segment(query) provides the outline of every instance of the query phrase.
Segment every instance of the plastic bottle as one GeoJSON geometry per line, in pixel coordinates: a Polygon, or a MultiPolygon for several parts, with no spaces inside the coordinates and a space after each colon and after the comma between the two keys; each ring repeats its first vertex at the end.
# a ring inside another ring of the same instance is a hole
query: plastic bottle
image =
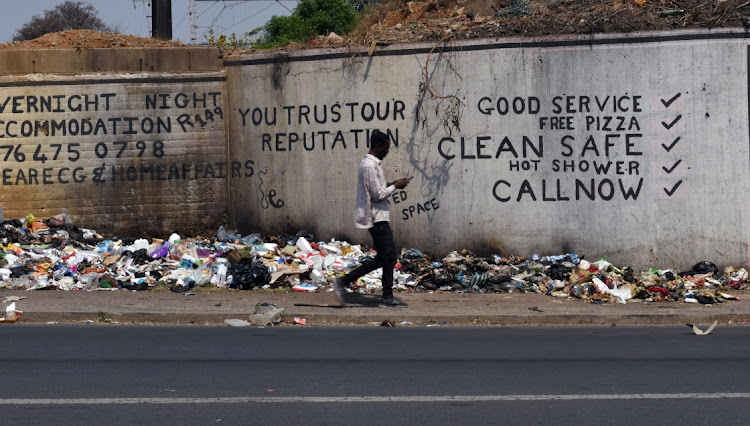
{"type": "Polygon", "coordinates": [[[97,245],[97,250],[101,253],[109,253],[113,242],[110,240],[106,240],[99,242],[97,245]]]}
{"type": "Polygon", "coordinates": [[[228,266],[224,263],[219,263],[217,267],[217,271],[211,282],[218,287],[225,288],[227,284],[226,282],[227,276],[228,266]]]}

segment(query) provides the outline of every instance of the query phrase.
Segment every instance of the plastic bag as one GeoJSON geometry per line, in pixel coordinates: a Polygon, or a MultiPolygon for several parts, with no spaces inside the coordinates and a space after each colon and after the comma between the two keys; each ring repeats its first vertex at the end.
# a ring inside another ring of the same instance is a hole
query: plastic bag
{"type": "Polygon", "coordinates": [[[249,316],[249,321],[252,325],[259,326],[264,326],[276,324],[281,322],[281,315],[285,310],[285,308],[280,308],[273,304],[264,303],[262,304],[256,304],[255,313],[249,316]]]}

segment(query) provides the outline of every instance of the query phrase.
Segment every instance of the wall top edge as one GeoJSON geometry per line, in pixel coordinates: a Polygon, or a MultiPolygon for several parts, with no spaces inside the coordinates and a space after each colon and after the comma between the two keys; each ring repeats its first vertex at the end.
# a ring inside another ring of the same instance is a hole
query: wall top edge
{"type": "Polygon", "coordinates": [[[203,53],[208,52],[212,52],[219,55],[221,51],[218,47],[206,46],[201,46],[185,45],[187,46],[169,47],[150,47],[146,46],[140,47],[114,47],[92,48],[83,48],[79,49],[71,47],[72,48],[26,48],[0,49],[0,55],[4,55],[21,52],[42,52],[47,53],[60,52],[66,54],[73,52],[81,53],[92,52],[104,52],[108,51],[127,52],[133,52],[154,51],[158,52],[171,51],[177,52],[194,51],[203,53]]]}
{"type": "MultiPolygon", "coordinates": [[[[734,27],[733,28],[697,29],[670,31],[648,31],[644,32],[558,35],[535,37],[503,37],[480,39],[453,40],[443,44],[442,51],[462,51],[515,48],[542,48],[576,46],[589,46],[619,44],[657,43],[662,42],[698,40],[750,40],[750,28],[734,27]]],[[[275,52],[259,52],[229,55],[224,57],[225,66],[259,65],[280,62],[308,61],[356,56],[368,56],[369,46],[359,46],[355,48],[347,47],[343,48],[311,49],[275,52]]],[[[396,56],[427,53],[436,46],[436,42],[421,42],[388,45],[378,44],[373,56],[396,56]]]]}
{"type": "Polygon", "coordinates": [[[180,73],[144,72],[135,73],[78,74],[74,75],[48,74],[30,74],[7,76],[0,76],[0,87],[53,86],[74,84],[78,85],[89,84],[118,84],[141,83],[176,84],[203,82],[223,82],[227,80],[222,72],[180,73]]]}
{"type": "Polygon", "coordinates": [[[146,47],[142,48],[115,48],[83,49],[79,51],[72,49],[46,49],[0,50],[0,75],[21,75],[29,73],[40,74],[61,74],[76,75],[84,73],[170,72],[179,73],[221,71],[224,67],[220,50],[216,48],[198,47],[161,48],[146,47]]]}

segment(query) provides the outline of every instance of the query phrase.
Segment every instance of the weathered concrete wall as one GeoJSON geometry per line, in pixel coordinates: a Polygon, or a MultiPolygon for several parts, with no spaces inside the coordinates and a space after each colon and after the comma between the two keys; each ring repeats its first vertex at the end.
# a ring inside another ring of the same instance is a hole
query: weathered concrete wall
{"type": "Polygon", "coordinates": [[[455,43],[432,50],[432,45],[394,46],[374,52],[318,51],[249,56],[226,60],[229,146],[232,156],[250,157],[255,174],[246,181],[231,182],[232,221],[243,230],[290,231],[302,228],[313,230],[318,238],[344,237],[367,242],[370,236],[353,228],[357,165],[367,151],[367,132],[376,127],[394,136],[391,153],[384,163],[388,179],[414,174],[412,184],[391,199],[391,213],[398,244],[439,253],[466,247],[481,252],[557,254],[570,251],[639,267],[686,267],[703,258],[721,264],[748,264],[749,212],[748,33],[703,31],[680,33],[455,43]]]}
{"type": "MultiPolygon", "coordinates": [[[[227,189],[233,166],[228,160],[224,123],[225,81],[216,49],[136,49],[96,49],[77,53],[66,51],[1,51],[0,56],[4,76],[0,78],[0,203],[7,217],[23,217],[29,213],[46,217],[68,210],[78,223],[105,233],[162,235],[171,231],[194,232],[214,231],[220,220],[228,216],[229,204],[227,189]]],[[[239,175],[243,165],[235,164],[234,175],[239,175]]]]}
{"type": "Polygon", "coordinates": [[[0,75],[51,74],[80,74],[112,72],[116,73],[131,72],[135,73],[154,72],[184,73],[189,72],[214,72],[222,70],[222,56],[217,48],[180,48],[119,48],[115,49],[105,48],[83,49],[76,50],[64,49],[0,50],[0,75]]]}
{"type": "Polygon", "coordinates": [[[748,34],[734,31],[457,42],[446,46],[416,45],[386,47],[369,56],[366,51],[322,50],[220,58],[217,49],[148,49],[0,52],[0,204],[8,217],[57,215],[64,207],[81,223],[105,233],[152,234],[211,232],[225,219],[243,231],[290,232],[309,228],[317,237],[369,241],[368,233],[353,228],[357,165],[366,152],[369,133],[374,127],[390,133],[394,145],[384,164],[388,178],[415,175],[410,187],[391,198],[392,219],[399,245],[439,253],[462,248],[507,254],[576,252],[638,267],[686,267],[703,258],[721,264],[748,264],[750,193],[750,126],[748,122],[748,34]]]}

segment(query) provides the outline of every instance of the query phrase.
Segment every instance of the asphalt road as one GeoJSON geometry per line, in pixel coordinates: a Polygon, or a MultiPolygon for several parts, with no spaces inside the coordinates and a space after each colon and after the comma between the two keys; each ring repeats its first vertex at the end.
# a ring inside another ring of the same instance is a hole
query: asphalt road
{"type": "Polygon", "coordinates": [[[28,326],[19,324],[0,326],[1,411],[4,424],[348,424],[694,424],[746,424],[750,413],[750,327],[720,327],[707,336],[694,336],[688,327],[484,328],[278,328],[71,326],[28,326]]]}

